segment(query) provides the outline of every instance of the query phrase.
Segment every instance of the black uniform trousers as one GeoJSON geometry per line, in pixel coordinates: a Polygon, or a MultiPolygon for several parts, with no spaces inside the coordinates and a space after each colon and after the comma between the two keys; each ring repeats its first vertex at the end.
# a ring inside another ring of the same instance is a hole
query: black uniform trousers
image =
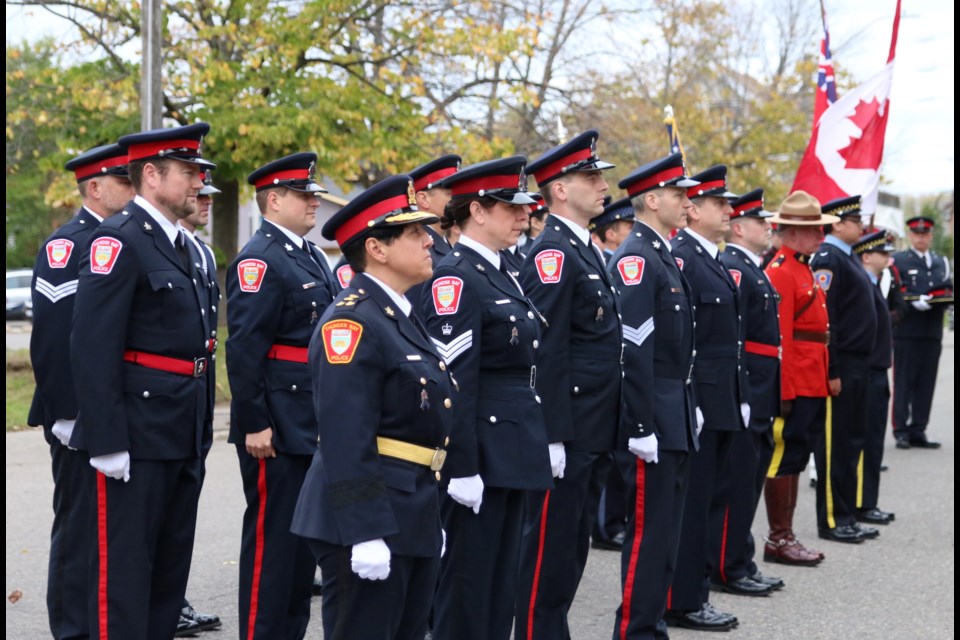
{"type": "Polygon", "coordinates": [[[824,441],[827,475],[823,477],[827,500],[825,504],[824,519],[818,518],[818,526],[828,528],[854,524],[857,499],[858,467],[865,442],[867,427],[867,398],[869,365],[868,356],[849,352],[838,352],[841,393],[830,399],[824,441]]]}
{"type": "Polygon", "coordinates": [[[942,345],[940,339],[924,339],[896,338],[894,342],[894,400],[893,427],[895,436],[903,435],[912,440],[923,439],[930,415],[942,345]]]}
{"type": "Polygon", "coordinates": [[[884,438],[889,414],[890,400],[890,391],[887,369],[870,367],[868,378],[867,429],[860,471],[860,484],[856,508],[869,510],[877,507],[879,490],[881,468],[884,449],[884,438]]]}
{"type": "Polygon", "coordinates": [[[130,482],[108,478],[98,471],[90,482],[92,499],[89,519],[91,576],[88,588],[91,638],[132,638],[152,640],[169,640],[176,631],[185,594],[193,550],[198,501],[202,479],[202,462],[198,457],[184,460],[131,460],[130,482]]]}
{"type": "Polygon", "coordinates": [[[624,465],[628,465],[635,456],[627,450],[617,450],[611,454],[613,471],[609,472],[607,483],[601,494],[598,513],[592,536],[594,541],[611,541],[616,535],[625,531],[628,507],[628,491],[626,483],[622,474],[616,471],[624,465]]]}
{"type": "Polygon", "coordinates": [[[622,603],[616,612],[612,640],[636,640],[668,637],[661,629],[668,593],[676,566],[690,463],[688,452],[660,450],[656,464],[642,462],[632,454],[633,461],[620,467],[627,489],[630,506],[621,560],[621,579],[622,603]]]}
{"type": "Polygon", "coordinates": [[[384,580],[361,579],[351,568],[352,547],[344,547],[310,539],[308,544],[320,567],[323,584],[322,624],[324,640],[423,640],[427,629],[427,619],[438,574],[440,558],[436,556],[418,557],[391,555],[389,576],[384,580]]]}
{"type": "Polygon", "coordinates": [[[555,488],[547,491],[529,491],[525,497],[526,511],[521,546],[518,592],[516,607],[515,640],[562,640],[570,638],[567,616],[585,567],[589,549],[590,536],[597,514],[599,499],[611,468],[611,458],[607,452],[590,452],[574,450],[567,447],[566,452],[566,466],[563,478],[554,478],[555,488]]]}
{"type": "Polygon", "coordinates": [[[720,502],[716,498],[717,481],[725,471],[735,431],[702,430],[699,437],[700,451],[692,455],[690,475],[680,535],[680,550],[673,582],[668,599],[667,609],[678,612],[697,611],[709,600],[709,578],[713,570],[713,559],[709,555],[710,523],[718,518],[711,513],[720,509],[720,502]]]}
{"type": "Polygon", "coordinates": [[[480,513],[475,515],[472,509],[459,504],[442,491],[440,499],[443,529],[447,532],[445,555],[441,558],[439,583],[435,604],[433,632],[436,638],[455,638],[463,640],[509,640],[513,624],[516,597],[518,556],[523,525],[524,490],[485,487],[480,513]],[[490,600],[468,598],[465,594],[487,594],[490,600]]]}
{"type": "Polygon", "coordinates": [[[751,421],[751,427],[733,435],[727,466],[729,472],[718,476],[717,491],[720,508],[712,511],[711,534],[711,556],[713,560],[712,581],[724,583],[756,574],[758,569],[754,561],[755,546],[751,529],[773,453],[773,439],[769,421],[751,421]]]}
{"type": "Polygon", "coordinates": [[[316,564],[305,539],[290,532],[294,510],[304,478],[313,456],[278,453],[275,458],[257,459],[247,453],[243,444],[238,444],[237,449],[246,503],[242,524],[238,602],[240,639],[282,640],[303,638],[309,621],[312,587],[316,564]]]}
{"type": "Polygon", "coordinates": [[[89,457],[86,452],[68,449],[45,427],[44,436],[50,447],[54,487],[53,500],[54,518],[51,534],[46,601],[50,628],[55,640],[89,638],[89,608],[87,598],[89,586],[89,565],[90,499],[95,471],[89,464],[89,457]]]}

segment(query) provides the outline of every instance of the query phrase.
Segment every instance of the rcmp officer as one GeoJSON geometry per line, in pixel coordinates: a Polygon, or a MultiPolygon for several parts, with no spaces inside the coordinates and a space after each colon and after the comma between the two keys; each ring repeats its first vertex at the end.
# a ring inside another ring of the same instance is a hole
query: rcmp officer
{"type": "Polygon", "coordinates": [[[536,391],[537,361],[542,334],[542,318],[509,272],[501,251],[515,244],[528,218],[528,206],[535,201],[526,194],[525,157],[517,156],[470,165],[445,180],[453,192],[441,222],[446,227],[457,225],[463,231],[452,252],[435,266],[432,282],[422,290],[421,313],[434,343],[464,391],[453,410],[454,420],[446,467],[449,480],[441,504],[442,523],[447,536],[447,552],[442,560],[435,605],[434,634],[439,638],[509,640],[512,631],[525,490],[549,490],[553,485],[541,400],[536,391]]]}
{"type": "Polygon", "coordinates": [[[924,216],[917,216],[907,220],[908,237],[911,245],[907,250],[894,254],[894,262],[900,276],[904,297],[910,303],[901,323],[894,328],[894,395],[893,428],[897,448],[937,449],[941,444],[928,439],[926,435],[942,345],[944,311],[953,301],[950,265],[946,258],[930,250],[933,237],[934,219],[924,216]]]}
{"type": "Polygon", "coordinates": [[[591,242],[586,227],[590,219],[601,213],[607,185],[600,172],[614,166],[599,159],[595,149],[598,133],[592,129],[551,150],[528,165],[551,212],[544,232],[537,238],[521,268],[520,285],[548,322],[540,349],[536,387],[541,398],[548,438],[552,470],[556,479],[553,491],[530,491],[521,553],[515,637],[519,640],[568,637],[567,614],[576,593],[589,550],[589,536],[597,513],[599,496],[611,466],[609,453],[614,449],[620,409],[622,370],[622,333],[617,298],[599,251],[591,242]]]}
{"type": "Polygon", "coordinates": [[[663,618],[678,549],[690,454],[697,449],[696,397],[691,378],[693,366],[693,308],[688,285],[679,270],[666,237],[672,229],[684,227],[691,204],[685,190],[697,183],[686,176],[680,152],[639,167],[618,184],[627,191],[636,213],[633,230],[614,255],[608,267],[613,283],[622,293],[624,348],[624,409],[621,415],[617,452],[618,473],[626,485],[627,521],[621,559],[622,602],[616,613],[613,637],[619,640],[666,637],[663,618]]]}
{"type": "Polygon", "coordinates": [[[865,234],[851,249],[858,256],[871,282],[878,323],[876,342],[869,359],[867,414],[867,429],[862,461],[858,468],[860,490],[858,496],[856,517],[859,521],[874,524],[887,524],[895,519],[895,515],[877,508],[884,441],[890,406],[890,393],[888,370],[892,363],[892,316],[896,313],[902,314],[905,306],[898,288],[893,284],[889,269],[889,256],[895,248],[889,243],[886,230],[879,230],[865,234]]]}
{"type": "Polygon", "coordinates": [[[810,262],[818,285],[826,293],[828,314],[830,319],[829,370],[831,417],[824,444],[829,458],[827,465],[829,475],[818,482],[827,493],[826,511],[818,521],[820,538],[843,542],[857,542],[878,536],[880,531],[871,527],[861,527],[856,519],[857,468],[865,443],[869,357],[876,343],[877,321],[871,282],[850,247],[860,239],[862,231],[860,196],[855,196],[829,201],[821,208],[825,214],[838,216],[840,221],[824,227],[825,240],[810,262]]]}
{"type": "MultiPolygon", "coordinates": [[[[840,220],[835,216],[822,214],[818,200],[803,191],[796,191],[785,199],[770,222],[777,224],[782,244],[767,268],[766,273],[778,294],[782,361],[781,372],[780,410],[773,426],[774,450],[764,489],[764,494],[770,530],[764,547],[764,561],[796,565],[816,565],[824,558],[820,552],[806,547],[796,538],[792,528],[797,499],[799,473],[806,467],[810,454],[814,453],[818,473],[825,474],[825,461],[822,443],[825,431],[828,365],[829,324],[825,296],[815,279],[809,265],[810,257],[818,248],[823,239],[822,226],[840,220]]],[[[824,491],[819,483],[816,496],[818,518],[826,511],[824,491]]]]}
{"type": "Polygon", "coordinates": [[[92,235],[89,250],[82,253],[71,341],[71,357],[80,415],[70,445],[90,452],[90,464],[98,471],[93,492],[96,517],[91,523],[90,546],[92,567],[89,596],[92,637],[169,639],[176,631],[190,566],[202,476],[202,443],[209,410],[208,393],[209,342],[213,331],[207,309],[207,292],[200,283],[199,260],[177,222],[196,211],[196,197],[203,184],[199,172],[214,165],[201,157],[201,142],[210,125],[199,123],[174,129],[158,129],[122,137],[118,143],[127,150],[130,180],[138,194],[121,213],[106,219],[92,235]]]}
{"type": "Polygon", "coordinates": [[[227,272],[228,319],[227,368],[232,394],[229,442],[236,445],[247,505],[242,524],[239,591],[239,623],[241,638],[303,638],[308,622],[315,564],[305,541],[291,534],[289,528],[296,500],[316,446],[317,427],[313,404],[307,346],[320,318],[339,290],[323,257],[304,236],[316,225],[317,194],[325,192],[314,180],[315,153],[303,151],[269,163],[249,175],[263,219],[260,229],[240,252],[227,272]]]}
{"type": "Polygon", "coordinates": [[[93,233],[103,220],[119,212],[134,194],[127,175],[127,151],[116,143],[91,149],[70,160],[64,167],[74,173],[83,204],[75,216],[46,239],[35,261],[32,291],[33,315],[30,350],[36,385],[28,420],[30,426],[42,426],[50,450],[54,489],[54,510],[46,597],[49,623],[54,639],[87,637],[89,630],[88,606],[89,570],[88,532],[89,496],[94,476],[87,452],[68,448],[78,410],[70,359],[70,336],[81,255],[86,248],[93,233]]]}
{"type": "Polygon", "coordinates": [[[739,296],[737,286],[719,259],[718,244],[729,229],[732,210],[728,200],[736,197],[726,189],[726,166],[717,165],[691,177],[699,184],[688,189],[687,194],[694,206],[690,208],[688,225],[679,231],[672,242],[673,253],[690,287],[698,330],[695,334],[696,359],[693,378],[703,421],[699,453],[691,460],[689,481],[681,531],[679,553],[668,605],[667,621],[680,626],[707,630],[730,629],[738,622],[735,616],[717,611],[709,603],[709,578],[712,560],[708,552],[714,526],[723,520],[718,516],[719,502],[715,500],[719,478],[726,472],[726,463],[733,437],[749,423],[749,408],[742,391],[745,381],[741,355],[739,296]]]}
{"type": "Polygon", "coordinates": [[[438,488],[456,399],[453,379],[403,293],[431,276],[430,238],[421,225],[436,222],[435,215],[417,211],[410,177],[398,174],[369,188],[339,211],[323,226],[323,236],[338,242],[356,276],[323,315],[311,342],[309,359],[320,438],[294,514],[292,531],[308,540],[323,575],[323,637],[332,640],[398,639],[421,640],[424,636],[442,550],[438,488]]]}
{"type": "Polygon", "coordinates": [[[711,580],[724,591],[742,595],[762,595],[784,586],[782,579],[761,575],[753,559],[754,542],[750,531],[773,452],[772,424],[779,411],[780,389],[780,338],[776,292],[761,268],[762,255],[771,245],[771,229],[767,220],[774,214],[764,211],[763,189],[756,189],[732,201],[731,226],[720,261],[728,270],[739,290],[740,298],[742,338],[744,346],[743,366],[746,370],[746,382],[741,393],[751,407],[748,429],[733,435],[727,473],[719,478],[720,513],[725,523],[712,529],[720,535],[712,540],[711,553],[714,559],[711,580]]]}

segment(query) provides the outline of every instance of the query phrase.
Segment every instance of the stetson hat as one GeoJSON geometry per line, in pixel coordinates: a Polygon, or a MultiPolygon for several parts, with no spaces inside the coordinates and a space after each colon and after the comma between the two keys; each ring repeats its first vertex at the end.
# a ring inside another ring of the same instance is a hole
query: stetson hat
{"type": "Polygon", "coordinates": [[[782,226],[809,226],[830,224],[840,222],[840,217],[822,214],[820,202],[807,192],[799,190],[788,195],[779,207],[775,215],[767,220],[771,223],[775,223],[782,226]]]}

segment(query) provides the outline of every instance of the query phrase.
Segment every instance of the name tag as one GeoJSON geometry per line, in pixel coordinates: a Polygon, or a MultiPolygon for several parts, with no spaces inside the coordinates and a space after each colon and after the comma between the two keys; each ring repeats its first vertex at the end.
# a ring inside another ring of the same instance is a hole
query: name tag
{"type": "Polygon", "coordinates": [[[306,290],[314,287],[317,286],[317,282],[311,282],[307,283],[303,283],[302,285],[302,289],[306,290]]]}
{"type": "Polygon", "coordinates": [[[600,276],[596,274],[588,274],[589,279],[594,280],[599,280],[600,278],[600,276]]]}
{"type": "Polygon", "coordinates": [[[496,304],[498,305],[507,304],[511,302],[509,299],[503,299],[499,300],[496,300],[495,303],[496,304]]]}
{"type": "Polygon", "coordinates": [[[916,269],[912,269],[907,271],[908,275],[914,275],[918,273],[918,270],[916,269]]]}
{"type": "Polygon", "coordinates": [[[409,361],[421,361],[422,359],[420,355],[407,355],[406,358],[409,361]]]}

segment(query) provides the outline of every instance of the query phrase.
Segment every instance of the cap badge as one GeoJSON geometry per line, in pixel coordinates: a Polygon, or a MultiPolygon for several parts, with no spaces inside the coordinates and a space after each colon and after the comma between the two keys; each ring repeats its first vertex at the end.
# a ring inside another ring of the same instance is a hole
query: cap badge
{"type": "Polygon", "coordinates": [[[308,180],[312,182],[315,181],[316,162],[311,161],[308,167],[308,180]]]}
{"type": "Polygon", "coordinates": [[[407,192],[408,199],[408,203],[411,207],[416,205],[416,200],[414,186],[412,180],[408,181],[407,192]]]}

